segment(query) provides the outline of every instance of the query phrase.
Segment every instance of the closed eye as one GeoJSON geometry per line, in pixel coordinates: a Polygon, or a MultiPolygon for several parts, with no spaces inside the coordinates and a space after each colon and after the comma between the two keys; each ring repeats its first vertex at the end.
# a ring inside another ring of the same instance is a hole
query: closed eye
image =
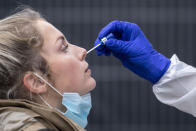
{"type": "Polygon", "coordinates": [[[66,52],[68,47],[68,45],[65,40],[63,36],[61,39],[61,51],[66,52]]]}

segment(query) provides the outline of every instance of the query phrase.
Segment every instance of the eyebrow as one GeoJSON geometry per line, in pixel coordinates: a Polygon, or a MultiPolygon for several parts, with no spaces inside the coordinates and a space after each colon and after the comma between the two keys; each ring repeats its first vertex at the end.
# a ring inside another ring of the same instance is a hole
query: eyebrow
{"type": "Polygon", "coordinates": [[[57,43],[57,41],[61,40],[59,39],[64,39],[64,36],[60,35],[62,36],[60,36],[56,39],[55,43],[57,43]]]}
{"type": "Polygon", "coordinates": [[[62,36],[60,36],[56,39],[55,43],[56,45],[57,41],[59,41],[61,39],[65,40],[66,41],[67,41],[65,37],[61,35],[62,36]]]}

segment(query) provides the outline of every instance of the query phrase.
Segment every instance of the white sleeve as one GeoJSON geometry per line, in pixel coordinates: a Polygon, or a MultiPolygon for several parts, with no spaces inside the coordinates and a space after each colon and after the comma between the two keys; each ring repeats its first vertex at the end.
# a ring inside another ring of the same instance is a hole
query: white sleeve
{"type": "Polygon", "coordinates": [[[173,55],[171,59],[171,64],[168,70],[167,71],[159,81],[154,85],[153,86],[153,91],[156,96],[158,100],[165,104],[173,106],[182,111],[187,113],[191,114],[196,117],[196,68],[193,67],[184,63],[185,62],[180,61],[176,55],[173,55]]]}

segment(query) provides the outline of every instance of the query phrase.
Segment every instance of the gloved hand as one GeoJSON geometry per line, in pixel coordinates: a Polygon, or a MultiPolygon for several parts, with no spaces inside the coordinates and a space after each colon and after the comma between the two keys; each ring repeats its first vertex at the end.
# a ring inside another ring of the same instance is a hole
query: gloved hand
{"type": "Polygon", "coordinates": [[[107,36],[109,33],[113,33],[115,37],[116,38],[111,38],[106,41],[104,45],[99,46],[96,50],[97,54],[100,55],[104,54],[107,56],[111,54],[111,53],[116,57],[121,60],[122,64],[129,69],[140,76],[152,82],[152,83],[156,83],[163,75],[167,70],[170,64],[170,60],[161,54],[159,53],[154,49],[153,48],[151,44],[146,38],[140,28],[135,24],[127,22],[117,21],[113,21],[103,28],[99,34],[97,40],[95,41],[95,45],[96,45],[101,42],[102,38],[107,36]]]}

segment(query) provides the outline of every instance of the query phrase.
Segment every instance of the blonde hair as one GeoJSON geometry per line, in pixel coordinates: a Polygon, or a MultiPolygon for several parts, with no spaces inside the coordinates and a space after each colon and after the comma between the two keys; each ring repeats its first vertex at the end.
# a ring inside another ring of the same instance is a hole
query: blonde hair
{"type": "Polygon", "coordinates": [[[30,8],[26,8],[12,15],[0,20],[0,99],[13,98],[24,98],[28,100],[29,96],[25,88],[23,84],[23,78],[25,73],[29,71],[38,71],[44,74],[48,74],[48,68],[47,63],[44,58],[40,55],[39,51],[43,43],[43,39],[41,35],[35,26],[35,22],[40,19],[46,20],[38,13],[30,8]]]}

